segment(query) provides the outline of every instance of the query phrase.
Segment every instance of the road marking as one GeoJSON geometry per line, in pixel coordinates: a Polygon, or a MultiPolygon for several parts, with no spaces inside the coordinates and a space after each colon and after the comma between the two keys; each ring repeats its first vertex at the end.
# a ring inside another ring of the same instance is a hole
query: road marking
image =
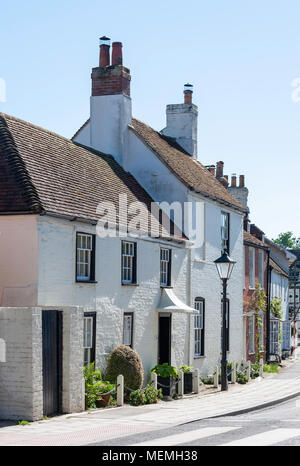
{"type": "Polygon", "coordinates": [[[194,441],[203,438],[229,432],[241,428],[239,427],[207,427],[192,431],[188,431],[160,438],[155,439],[145,442],[138,443],[130,446],[171,446],[180,445],[194,441]]]}
{"type": "Polygon", "coordinates": [[[226,443],[220,446],[270,446],[288,439],[295,437],[300,436],[300,429],[292,429],[278,428],[280,429],[271,430],[258,434],[241,439],[226,443]]]}

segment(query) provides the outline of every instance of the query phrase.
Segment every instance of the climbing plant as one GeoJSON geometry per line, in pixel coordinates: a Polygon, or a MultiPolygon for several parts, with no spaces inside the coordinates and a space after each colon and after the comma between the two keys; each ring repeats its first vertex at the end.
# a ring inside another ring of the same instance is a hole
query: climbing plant
{"type": "Polygon", "coordinates": [[[260,331],[263,325],[264,314],[266,310],[267,297],[265,292],[260,283],[259,282],[256,286],[254,291],[249,302],[244,303],[248,312],[253,312],[256,318],[255,321],[256,322],[255,329],[255,358],[258,364],[260,358],[260,352],[264,349],[260,342],[260,331]],[[263,315],[263,317],[260,316],[263,315]]]}

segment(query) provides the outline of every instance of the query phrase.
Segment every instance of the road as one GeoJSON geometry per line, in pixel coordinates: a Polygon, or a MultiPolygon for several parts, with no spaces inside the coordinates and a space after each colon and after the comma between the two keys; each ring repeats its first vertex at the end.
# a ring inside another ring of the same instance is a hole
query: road
{"type": "Polygon", "coordinates": [[[184,425],[124,437],[90,445],[113,446],[205,446],[269,446],[273,445],[284,446],[300,446],[300,397],[266,409],[256,411],[246,414],[228,417],[222,417],[193,422],[184,425]]]}

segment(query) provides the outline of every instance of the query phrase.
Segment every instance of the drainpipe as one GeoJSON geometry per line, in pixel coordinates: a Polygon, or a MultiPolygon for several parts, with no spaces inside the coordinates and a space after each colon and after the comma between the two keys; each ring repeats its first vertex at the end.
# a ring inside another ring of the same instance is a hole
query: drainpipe
{"type": "Polygon", "coordinates": [[[267,261],[267,308],[266,312],[267,330],[266,352],[266,362],[269,362],[270,346],[270,304],[271,284],[271,277],[270,256],[270,252],[268,249],[267,254],[268,254],[267,261]]]}

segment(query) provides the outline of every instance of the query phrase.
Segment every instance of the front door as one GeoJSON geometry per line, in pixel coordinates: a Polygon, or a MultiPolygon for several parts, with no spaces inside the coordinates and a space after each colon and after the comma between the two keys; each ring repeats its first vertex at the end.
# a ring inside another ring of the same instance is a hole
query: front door
{"type": "Polygon", "coordinates": [[[171,365],[171,315],[166,316],[164,315],[159,315],[159,339],[158,356],[158,360],[159,364],[167,363],[171,365]]]}
{"type": "Polygon", "coordinates": [[[47,416],[61,412],[61,385],[62,363],[62,312],[53,310],[42,311],[42,323],[43,373],[43,414],[47,416]]]}

